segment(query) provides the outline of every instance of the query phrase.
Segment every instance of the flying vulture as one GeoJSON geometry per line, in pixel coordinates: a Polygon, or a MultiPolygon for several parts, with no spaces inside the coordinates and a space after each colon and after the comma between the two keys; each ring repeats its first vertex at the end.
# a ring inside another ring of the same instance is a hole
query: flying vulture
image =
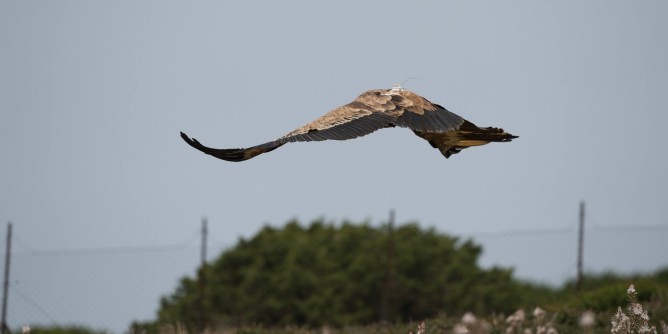
{"type": "Polygon", "coordinates": [[[250,159],[261,154],[272,151],[287,143],[293,142],[335,140],[346,140],[366,135],[383,128],[398,126],[408,128],[418,136],[428,141],[431,146],[437,149],[447,158],[468,147],[484,145],[493,142],[506,142],[518,137],[507,133],[503,129],[492,127],[479,127],[439,105],[435,104],[416,94],[399,86],[389,89],[375,89],[364,92],[350,103],[336,108],[310,123],[272,141],[248,148],[226,149],[216,149],[204,146],[198,141],[181,132],[181,137],[191,146],[207,154],[223,160],[239,162],[250,159]]]}

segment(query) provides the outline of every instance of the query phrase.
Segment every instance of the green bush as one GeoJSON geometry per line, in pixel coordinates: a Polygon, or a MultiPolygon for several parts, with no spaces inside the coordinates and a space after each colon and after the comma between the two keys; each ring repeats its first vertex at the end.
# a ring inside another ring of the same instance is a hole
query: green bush
{"type": "MultiPolygon", "coordinates": [[[[384,318],[392,322],[432,317],[440,313],[462,313],[468,311],[487,313],[495,311],[510,312],[525,301],[524,286],[512,280],[512,270],[501,268],[482,269],[476,264],[483,249],[469,240],[465,241],[439,233],[432,229],[422,230],[415,224],[404,225],[391,231],[388,226],[376,227],[346,223],[339,226],[318,221],[305,228],[293,220],[281,229],[266,227],[250,240],[241,239],[235,247],[226,251],[204,270],[207,285],[204,303],[208,322],[231,324],[261,324],[275,326],[297,325],[318,326],[326,324],[335,327],[376,322],[384,318]]],[[[197,279],[184,278],[173,295],[162,298],[158,321],[170,323],[182,323],[192,326],[197,323],[197,279]]]]}

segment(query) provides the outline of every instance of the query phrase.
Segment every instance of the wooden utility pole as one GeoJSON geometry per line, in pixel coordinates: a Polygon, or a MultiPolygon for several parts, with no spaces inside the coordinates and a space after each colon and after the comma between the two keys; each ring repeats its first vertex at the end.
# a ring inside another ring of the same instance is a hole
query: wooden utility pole
{"type": "Polygon", "coordinates": [[[206,265],[206,261],[207,239],[207,218],[203,216],[202,220],[201,239],[201,266],[202,268],[206,265]]]}
{"type": "Polygon", "coordinates": [[[394,238],[394,226],[395,214],[394,210],[390,210],[388,226],[387,245],[387,250],[386,265],[384,277],[384,285],[383,285],[380,315],[381,321],[389,321],[389,306],[391,302],[392,281],[393,269],[394,238]]]}
{"type": "Polygon", "coordinates": [[[583,274],[583,260],[584,238],[584,229],[585,207],[585,201],[580,201],[579,220],[578,246],[577,269],[577,278],[575,288],[576,295],[580,293],[582,288],[583,274]]]}
{"type": "Polygon", "coordinates": [[[10,333],[9,327],[6,321],[8,296],[9,278],[11,251],[12,229],[12,223],[9,222],[7,229],[7,238],[5,258],[4,278],[3,285],[2,313],[1,317],[0,326],[0,330],[4,333],[10,333]]]}
{"type": "Polygon", "coordinates": [[[202,217],[201,238],[201,256],[200,260],[201,264],[199,270],[198,280],[197,309],[198,313],[197,320],[197,328],[199,332],[203,332],[205,330],[207,323],[207,318],[204,304],[206,287],[206,261],[207,239],[207,217],[202,217]]]}

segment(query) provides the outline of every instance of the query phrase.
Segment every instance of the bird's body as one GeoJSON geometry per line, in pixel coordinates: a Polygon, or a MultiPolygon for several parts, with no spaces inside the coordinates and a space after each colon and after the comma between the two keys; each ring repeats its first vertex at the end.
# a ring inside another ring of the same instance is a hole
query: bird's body
{"type": "Polygon", "coordinates": [[[289,142],[333,140],[346,140],[366,135],[383,128],[396,126],[409,128],[418,136],[426,140],[447,158],[467,147],[483,145],[492,142],[506,142],[518,137],[507,133],[501,129],[492,127],[482,128],[410,91],[400,87],[389,89],[379,89],[366,91],[350,103],[336,108],[308,124],[270,142],[244,149],[216,149],[207,147],[181,132],[182,138],[191,146],[205,153],[227,161],[242,161],[273,150],[289,142]]]}

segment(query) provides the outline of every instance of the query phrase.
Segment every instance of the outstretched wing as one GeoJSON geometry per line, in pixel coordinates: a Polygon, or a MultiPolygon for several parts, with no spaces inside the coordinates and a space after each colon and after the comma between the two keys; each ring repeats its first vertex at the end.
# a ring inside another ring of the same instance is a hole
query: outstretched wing
{"type": "Polygon", "coordinates": [[[357,99],[349,104],[336,108],[308,124],[295,130],[276,140],[248,148],[228,149],[215,149],[203,145],[193,138],[191,139],[181,131],[181,137],[191,146],[205,153],[226,161],[241,161],[249,159],[263,153],[269,152],[289,142],[335,140],[346,140],[366,135],[382,128],[394,126],[397,114],[387,113],[383,101],[388,102],[388,98],[380,98],[375,101],[369,100],[364,103],[357,99]]]}

